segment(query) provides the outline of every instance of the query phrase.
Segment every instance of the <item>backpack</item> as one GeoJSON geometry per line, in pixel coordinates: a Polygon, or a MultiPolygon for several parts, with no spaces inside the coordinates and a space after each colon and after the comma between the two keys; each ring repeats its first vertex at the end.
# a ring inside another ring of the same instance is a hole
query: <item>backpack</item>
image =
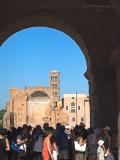
{"type": "Polygon", "coordinates": [[[19,146],[13,141],[12,141],[10,146],[11,150],[16,151],[14,152],[19,152],[20,150],[20,146],[19,146]]]}
{"type": "Polygon", "coordinates": [[[16,152],[19,152],[20,150],[20,146],[17,145],[17,142],[15,138],[14,140],[12,140],[10,145],[10,149],[16,152]]]}

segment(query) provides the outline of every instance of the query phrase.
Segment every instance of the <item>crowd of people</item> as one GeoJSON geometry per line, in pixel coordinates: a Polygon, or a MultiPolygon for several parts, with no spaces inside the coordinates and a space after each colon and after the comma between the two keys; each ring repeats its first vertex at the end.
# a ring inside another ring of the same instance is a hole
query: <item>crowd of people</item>
{"type": "Polygon", "coordinates": [[[114,158],[111,152],[111,130],[109,126],[107,126],[103,128],[101,128],[99,123],[96,123],[94,130],[93,128],[85,129],[85,126],[83,122],[81,122],[80,125],[76,125],[75,128],[70,131],[70,133],[66,133],[65,130],[65,126],[58,123],[56,125],[56,129],[52,128],[54,127],[49,127],[49,123],[45,123],[42,130],[41,125],[37,125],[34,129],[30,126],[25,125],[24,123],[23,127],[18,127],[17,129],[13,127],[12,129],[8,131],[5,129],[0,129],[0,160],[114,160],[114,158]],[[76,150],[75,142],[79,143],[80,149],[76,150]],[[84,145],[84,151],[81,150],[82,147],[82,150],[84,145]]]}

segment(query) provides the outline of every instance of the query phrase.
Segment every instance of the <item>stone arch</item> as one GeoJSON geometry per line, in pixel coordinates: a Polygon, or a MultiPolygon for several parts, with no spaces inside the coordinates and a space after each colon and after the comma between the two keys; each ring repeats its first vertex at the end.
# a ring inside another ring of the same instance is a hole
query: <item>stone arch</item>
{"type": "Polygon", "coordinates": [[[12,128],[13,126],[14,128],[14,122],[16,121],[16,117],[15,117],[14,113],[10,112],[6,112],[4,115],[3,120],[3,124],[4,128],[7,128],[8,130],[12,128]]]}
{"type": "Polygon", "coordinates": [[[19,19],[13,22],[0,33],[0,46],[11,36],[15,33],[21,30],[32,27],[46,27],[56,29],[63,32],[72,38],[78,45],[81,49],[85,57],[87,66],[87,69],[90,69],[91,64],[89,55],[88,54],[87,46],[86,45],[83,39],[79,34],[74,28],[74,27],[62,20],[61,19],[59,16],[57,18],[55,13],[52,13],[48,11],[40,11],[42,12],[37,12],[31,13],[22,17],[19,19]]]}

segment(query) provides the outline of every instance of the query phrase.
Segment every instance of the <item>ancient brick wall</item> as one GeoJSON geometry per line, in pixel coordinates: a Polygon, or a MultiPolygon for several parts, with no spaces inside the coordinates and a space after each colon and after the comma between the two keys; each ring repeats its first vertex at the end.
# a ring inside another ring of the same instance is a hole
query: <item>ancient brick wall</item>
{"type": "Polygon", "coordinates": [[[26,93],[19,95],[18,95],[14,98],[13,103],[13,108],[14,116],[16,117],[15,126],[16,127],[23,126],[21,125],[26,124],[26,98],[27,98],[25,94],[26,93]]]}

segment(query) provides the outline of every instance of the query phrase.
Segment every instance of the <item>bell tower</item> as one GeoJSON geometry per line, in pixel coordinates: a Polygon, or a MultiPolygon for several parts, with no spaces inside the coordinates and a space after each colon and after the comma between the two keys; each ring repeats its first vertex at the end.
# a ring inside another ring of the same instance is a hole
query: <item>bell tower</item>
{"type": "Polygon", "coordinates": [[[54,95],[54,102],[58,102],[59,100],[59,74],[61,73],[55,70],[54,70],[50,72],[50,87],[54,88],[53,89],[54,94],[53,92],[54,95]]]}

